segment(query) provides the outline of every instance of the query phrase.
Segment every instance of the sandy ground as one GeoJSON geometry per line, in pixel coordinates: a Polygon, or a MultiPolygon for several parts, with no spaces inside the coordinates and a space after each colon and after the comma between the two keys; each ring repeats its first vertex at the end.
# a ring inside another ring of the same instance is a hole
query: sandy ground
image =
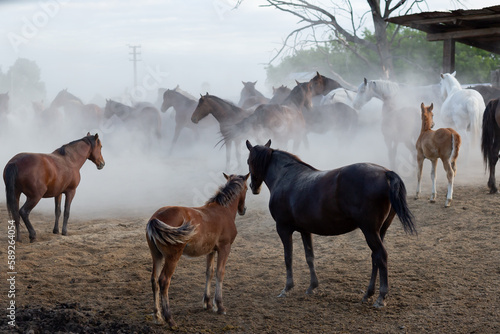
{"type": "MultiPolygon", "coordinates": [[[[239,232],[228,261],[224,287],[224,300],[228,315],[219,315],[202,309],[205,258],[182,258],[173,277],[170,293],[173,316],[179,326],[174,331],[190,333],[500,333],[500,248],[499,195],[487,195],[484,175],[479,172],[476,184],[456,182],[454,203],[447,209],[443,208],[445,188],[442,177],[439,188],[441,203],[431,204],[426,199],[413,200],[414,182],[408,181],[409,205],[417,220],[418,236],[405,235],[397,218],[388,232],[385,243],[388,251],[390,291],[385,309],[377,309],[360,302],[370,274],[370,252],[359,230],[342,236],[314,238],[317,271],[321,285],[312,296],[305,295],[309,276],[299,235],[295,234],[294,260],[295,290],[287,298],[276,298],[285,283],[283,251],[272,219],[266,207],[267,194],[247,196],[247,214],[236,221],[239,232]]],[[[0,330],[36,333],[72,332],[79,333],[108,332],[137,333],[168,332],[167,328],[155,325],[152,320],[153,303],[150,282],[151,260],[144,233],[146,221],[152,212],[99,219],[71,218],[68,236],[52,235],[52,214],[33,212],[32,219],[39,238],[34,244],[27,243],[27,231],[23,228],[24,243],[16,243],[16,329],[7,326],[6,299],[8,287],[6,283],[7,215],[5,204],[0,203],[2,277],[1,290],[3,315],[0,319],[0,330]]],[[[429,192],[430,184],[427,174],[423,193],[429,192]]]]}

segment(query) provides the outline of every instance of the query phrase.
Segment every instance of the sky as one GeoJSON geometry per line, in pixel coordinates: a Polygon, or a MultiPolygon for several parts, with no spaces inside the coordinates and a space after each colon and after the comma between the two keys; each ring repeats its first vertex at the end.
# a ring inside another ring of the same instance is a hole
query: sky
{"type": "MultiPolygon", "coordinates": [[[[245,0],[237,9],[233,9],[237,0],[199,0],[175,1],[145,0],[141,1],[45,0],[36,1],[28,0],[4,1],[0,2],[0,66],[5,73],[18,57],[34,60],[42,70],[41,76],[47,87],[47,99],[51,100],[60,90],[65,88],[88,103],[97,95],[108,98],[129,94],[138,100],[151,98],[159,87],[173,88],[177,85],[194,95],[206,92],[236,101],[242,86],[241,81],[258,81],[257,88],[270,96],[270,87],[265,86],[265,66],[274,56],[289,32],[301,26],[296,17],[275,9],[261,6],[266,1],[258,0],[245,0]],[[133,88],[133,65],[129,54],[131,45],[141,45],[139,60],[137,64],[138,86],[133,88]]],[[[456,2],[449,0],[432,0],[423,10],[444,10],[461,8],[474,9],[498,4],[493,0],[462,1],[463,6],[457,6],[456,2]]],[[[357,16],[367,11],[366,0],[351,0],[357,16]]]]}

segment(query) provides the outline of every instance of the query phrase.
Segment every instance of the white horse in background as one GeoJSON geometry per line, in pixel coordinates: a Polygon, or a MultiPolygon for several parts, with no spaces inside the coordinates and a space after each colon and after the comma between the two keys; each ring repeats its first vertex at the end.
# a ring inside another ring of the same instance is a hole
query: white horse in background
{"type": "Polygon", "coordinates": [[[440,115],[441,120],[446,127],[450,127],[456,130],[465,140],[468,144],[473,144],[479,141],[482,119],[485,108],[484,100],[480,93],[471,89],[463,89],[457,79],[455,78],[456,72],[441,74],[441,94],[445,100],[442,105],[440,115]],[[466,132],[469,131],[470,135],[466,132]]]}
{"type": "Polygon", "coordinates": [[[396,162],[398,143],[403,143],[413,157],[413,162],[416,162],[416,158],[415,143],[418,138],[420,131],[420,113],[419,109],[420,103],[424,102],[430,104],[436,99],[435,93],[437,89],[437,85],[423,86],[410,86],[385,80],[371,80],[369,81],[365,78],[363,83],[360,84],[353,102],[353,107],[358,110],[361,108],[373,98],[377,98],[383,102],[382,111],[381,129],[388,151],[390,169],[397,169],[396,162]]]}
{"type": "Polygon", "coordinates": [[[356,92],[343,88],[338,88],[331,91],[321,99],[320,105],[334,104],[335,103],[340,102],[348,105],[352,107],[353,106],[353,102],[356,96],[356,92]]]}

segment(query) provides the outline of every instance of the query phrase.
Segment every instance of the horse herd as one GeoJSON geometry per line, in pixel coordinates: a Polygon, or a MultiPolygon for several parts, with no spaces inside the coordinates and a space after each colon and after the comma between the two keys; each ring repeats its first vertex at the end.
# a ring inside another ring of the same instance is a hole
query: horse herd
{"type": "MultiPolygon", "coordinates": [[[[453,74],[442,74],[440,86],[407,87],[386,81],[363,81],[355,93],[344,88],[335,81],[318,74],[308,82],[298,83],[292,90],[282,86],[275,89],[273,98],[268,99],[255,89],[255,82],[245,82],[238,105],[207,93],[197,100],[177,88],[162,91],[161,112],[174,107],[176,124],[171,150],[184,126],[192,126],[211,113],[218,122],[222,140],[226,147],[226,164],[229,165],[231,145],[235,145],[237,162],[241,160],[238,146],[246,139],[249,173],[245,175],[224,175],[227,181],[203,206],[194,208],[175,206],[166,206],[156,211],[146,224],[146,236],[153,262],[151,281],[154,299],[155,320],[175,327],[169,303],[168,291],[173,273],[182,254],[190,256],[207,256],[206,283],[202,307],[224,314],[226,310],[222,301],[222,287],[226,262],[237,233],[235,222],[236,214],[244,215],[248,178],[253,194],[259,194],[263,182],[270,190],[269,208],[284,248],[286,271],[286,284],[280,296],[285,296],[294,286],[292,267],[292,235],[296,230],[301,234],[311,278],[307,294],[313,293],[318,284],[314,263],[312,235],[340,235],[360,228],[372,252],[372,274],[363,302],[374,296],[376,277],[380,275],[379,295],[373,306],[383,308],[388,290],[387,253],[383,243],[386,232],[396,214],[407,233],[416,233],[414,218],[408,207],[406,189],[403,181],[395,172],[374,164],[358,163],[328,171],[320,171],[286,151],[271,148],[271,139],[264,145],[252,145],[248,138],[262,142],[263,138],[270,138],[284,148],[291,139],[295,151],[300,144],[308,145],[307,132],[323,132],[336,129],[352,136],[357,127],[359,109],[373,97],[382,100],[382,132],[388,148],[390,165],[394,168],[397,145],[402,141],[413,153],[418,166],[417,199],[420,194],[422,167],[424,158],[431,160],[433,184],[431,202],[436,198],[435,175],[437,160],[441,158],[448,177],[448,192],[445,207],[451,204],[456,163],[462,141],[470,148],[479,138],[482,118],[481,151],[490,171],[489,188],[492,193],[497,191],[494,173],[500,147],[500,107],[498,98],[488,101],[486,107],[482,96],[476,90],[462,89],[453,74]],[[435,103],[440,111],[440,120],[449,127],[433,131],[435,103]],[[214,272],[217,281],[212,303],[210,287],[214,272]],[[444,98],[444,102],[436,96],[439,89],[444,98]],[[420,112],[414,108],[416,101],[420,101],[420,112]],[[217,252],[217,266],[213,268],[217,252]]],[[[31,243],[36,240],[36,234],[28,215],[42,198],[55,198],[55,222],[53,232],[59,233],[62,193],[65,197],[62,234],[66,235],[71,203],[80,180],[80,169],[88,159],[100,170],[105,166],[99,135],[88,135],[62,146],[50,154],[18,153],[6,165],[3,173],[8,211],[16,225],[16,240],[21,241],[20,224],[21,217],[28,230],[31,243]],[[19,202],[21,193],[28,198],[20,209],[19,202]]],[[[118,117],[124,124],[141,128],[155,137],[161,136],[159,111],[152,105],[145,103],[132,107],[107,99],[104,111],[96,105],[86,104],[63,89],[44,113],[57,112],[60,107],[86,116],[80,121],[91,122],[118,117]]]]}

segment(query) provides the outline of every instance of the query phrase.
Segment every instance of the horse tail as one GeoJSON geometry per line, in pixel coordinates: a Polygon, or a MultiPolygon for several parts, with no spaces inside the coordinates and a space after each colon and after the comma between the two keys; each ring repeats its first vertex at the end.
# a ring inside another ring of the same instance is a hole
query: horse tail
{"type": "Polygon", "coordinates": [[[461,144],[461,138],[459,134],[455,131],[453,131],[452,134],[452,150],[450,156],[450,161],[453,167],[456,163],[456,159],[458,158],[459,151],[461,144]]]}
{"type": "Polygon", "coordinates": [[[190,221],[184,222],[181,226],[177,227],[172,227],[157,219],[153,218],[147,223],[146,229],[147,237],[155,243],[155,245],[161,244],[165,246],[172,245],[184,244],[188,242],[196,232],[196,226],[192,225],[190,221]]]}
{"type": "Polygon", "coordinates": [[[489,152],[495,141],[496,137],[495,135],[498,130],[498,126],[496,122],[495,115],[497,107],[498,107],[499,99],[493,99],[495,100],[490,100],[486,107],[483,115],[482,126],[481,149],[483,155],[483,159],[487,169],[488,168],[489,152]]]}
{"type": "Polygon", "coordinates": [[[16,183],[18,175],[18,168],[16,164],[12,163],[8,163],[4,170],[4,177],[6,196],[7,209],[11,218],[17,221],[19,220],[19,201],[16,195],[16,183]]]}
{"type": "MultiPolygon", "coordinates": [[[[469,116],[469,124],[471,135],[471,142],[473,145],[476,143],[479,136],[480,126],[480,115],[482,111],[483,110],[478,110],[477,100],[468,101],[467,108],[469,116]]],[[[482,102],[482,98],[481,96],[481,100],[482,102]]]]}
{"type": "Polygon", "coordinates": [[[403,226],[405,232],[411,234],[417,233],[415,226],[414,217],[408,207],[406,199],[406,188],[403,181],[399,176],[399,175],[392,171],[386,171],[386,178],[388,179],[390,188],[389,195],[390,202],[394,211],[395,211],[401,222],[403,226]]]}

